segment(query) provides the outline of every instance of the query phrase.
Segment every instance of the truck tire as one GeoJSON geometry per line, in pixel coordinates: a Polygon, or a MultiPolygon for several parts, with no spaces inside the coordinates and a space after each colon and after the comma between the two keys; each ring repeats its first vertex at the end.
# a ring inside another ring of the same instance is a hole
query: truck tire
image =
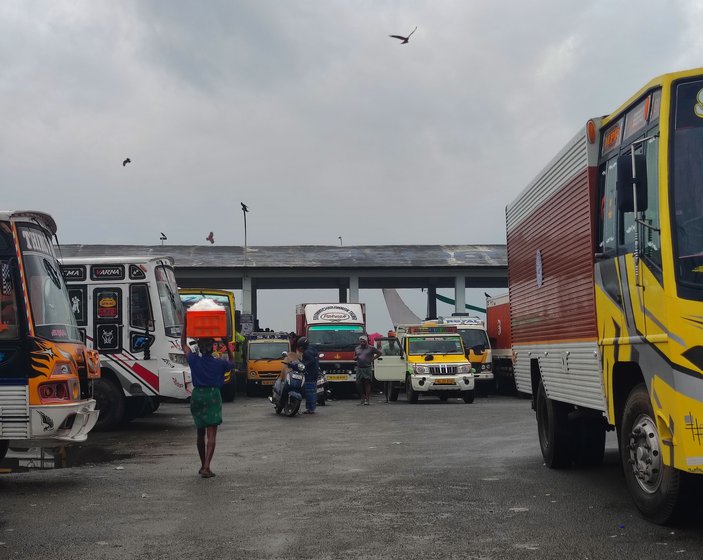
{"type": "Polygon", "coordinates": [[[469,404],[473,403],[475,399],[475,390],[468,390],[470,391],[466,391],[462,392],[462,396],[464,403],[469,404]]]}
{"type": "Polygon", "coordinates": [[[545,463],[549,469],[557,469],[569,467],[572,461],[572,457],[569,438],[568,407],[562,403],[547,398],[543,383],[540,379],[536,402],[536,411],[540,446],[545,463]]]}
{"type": "Polygon", "coordinates": [[[95,380],[93,387],[93,396],[96,401],[96,408],[100,413],[94,429],[97,431],[108,431],[113,429],[123,421],[125,409],[125,398],[121,387],[114,381],[108,375],[95,380]]]}
{"type": "Polygon", "coordinates": [[[443,402],[447,402],[449,398],[449,395],[445,394],[440,394],[439,397],[440,401],[443,402]]]}
{"type": "Polygon", "coordinates": [[[399,392],[400,388],[397,382],[390,381],[392,382],[388,382],[391,384],[389,390],[389,401],[394,402],[398,401],[399,392]]]}
{"type": "Polygon", "coordinates": [[[657,524],[670,524],[679,520],[694,509],[696,493],[691,475],[664,464],[662,457],[663,445],[657,430],[651,403],[646,386],[642,383],[633,388],[628,397],[624,407],[620,427],[620,452],[623,470],[628,489],[637,507],[644,517],[657,524]]]}
{"type": "Polygon", "coordinates": [[[234,402],[236,395],[236,390],[234,377],[230,382],[221,387],[220,391],[223,402],[234,402]]]}
{"type": "Polygon", "coordinates": [[[1,462],[4,458],[9,448],[9,441],[7,440],[0,440],[0,460],[1,462]]]}
{"type": "Polygon", "coordinates": [[[411,381],[409,375],[406,379],[406,399],[408,403],[414,404],[418,402],[419,396],[417,392],[413,390],[411,381]]]}
{"type": "Polygon", "coordinates": [[[127,397],[123,400],[125,401],[124,411],[121,423],[128,423],[135,419],[144,415],[151,406],[147,396],[138,396],[136,397],[127,397]]]}

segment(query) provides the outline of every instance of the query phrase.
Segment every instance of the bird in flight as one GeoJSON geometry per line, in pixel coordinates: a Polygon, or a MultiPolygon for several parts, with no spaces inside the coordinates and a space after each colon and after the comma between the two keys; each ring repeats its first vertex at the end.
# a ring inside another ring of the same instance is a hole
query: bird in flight
{"type": "Polygon", "coordinates": [[[243,212],[249,212],[248,206],[242,202],[240,202],[243,212]]]}
{"type": "Polygon", "coordinates": [[[409,41],[411,35],[417,30],[417,25],[408,36],[393,35],[389,35],[389,37],[394,38],[401,40],[401,44],[407,44],[409,41]]]}
{"type": "Polygon", "coordinates": [[[131,163],[131,159],[130,158],[126,158],[123,162],[122,164],[124,168],[128,163],[131,163]]]}
{"type": "Polygon", "coordinates": [[[214,244],[214,232],[213,234],[212,230],[206,238],[206,240],[210,242],[212,244],[214,244]]]}

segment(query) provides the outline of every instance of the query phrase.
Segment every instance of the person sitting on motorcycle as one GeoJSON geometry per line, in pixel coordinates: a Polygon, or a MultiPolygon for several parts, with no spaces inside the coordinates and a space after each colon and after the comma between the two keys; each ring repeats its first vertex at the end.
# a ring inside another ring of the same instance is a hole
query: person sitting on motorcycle
{"type": "Polygon", "coordinates": [[[317,382],[320,371],[319,356],[317,349],[310,345],[307,337],[300,337],[297,341],[297,349],[301,356],[301,360],[305,367],[305,383],[304,383],[306,402],[306,411],[302,414],[314,414],[317,402],[317,382]]]}

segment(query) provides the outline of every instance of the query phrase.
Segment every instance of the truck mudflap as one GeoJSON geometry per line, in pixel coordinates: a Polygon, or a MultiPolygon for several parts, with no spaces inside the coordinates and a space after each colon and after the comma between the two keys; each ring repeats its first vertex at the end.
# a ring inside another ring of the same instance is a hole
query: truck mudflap
{"type": "Polygon", "coordinates": [[[441,376],[421,375],[409,375],[413,390],[419,393],[428,393],[459,392],[474,390],[475,381],[473,375],[465,374],[441,376]]]}
{"type": "Polygon", "coordinates": [[[90,399],[76,403],[35,406],[30,406],[31,426],[32,440],[32,445],[36,446],[45,440],[55,443],[56,441],[75,442],[85,441],[89,432],[95,425],[98,419],[99,411],[95,410],[96,400],[90,399]]]}

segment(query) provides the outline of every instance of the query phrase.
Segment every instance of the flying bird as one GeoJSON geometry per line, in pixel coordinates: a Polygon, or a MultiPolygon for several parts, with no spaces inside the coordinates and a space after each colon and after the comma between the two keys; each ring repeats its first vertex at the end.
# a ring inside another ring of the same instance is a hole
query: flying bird
{"type": "Polygon", "coordinates": [[[243,212],[249,212],[248,206],[242,202],[240,202],[243,212]]]}
{"type": "Polygon", "coordinates": [[[212,244],[214,244],[215,240],[214,239],[214,233],[211,231],[207,237],[205,239],[211,243],[212,244]]]}
{"type": "Polygon", "coordinates": [[[389,37],[394,38],[401,40],[401,44],[407,44],[409,41],[411,35],[417,30],[417,25],[408,36],[393,35],[389,35],[389,37]]]}
{"type": "Polygon", "coordinates": [[[131,159],[130,158],[126,158],[123,162],[122,164],[124,168],[128,163],[131,163],[131,159]]]}

